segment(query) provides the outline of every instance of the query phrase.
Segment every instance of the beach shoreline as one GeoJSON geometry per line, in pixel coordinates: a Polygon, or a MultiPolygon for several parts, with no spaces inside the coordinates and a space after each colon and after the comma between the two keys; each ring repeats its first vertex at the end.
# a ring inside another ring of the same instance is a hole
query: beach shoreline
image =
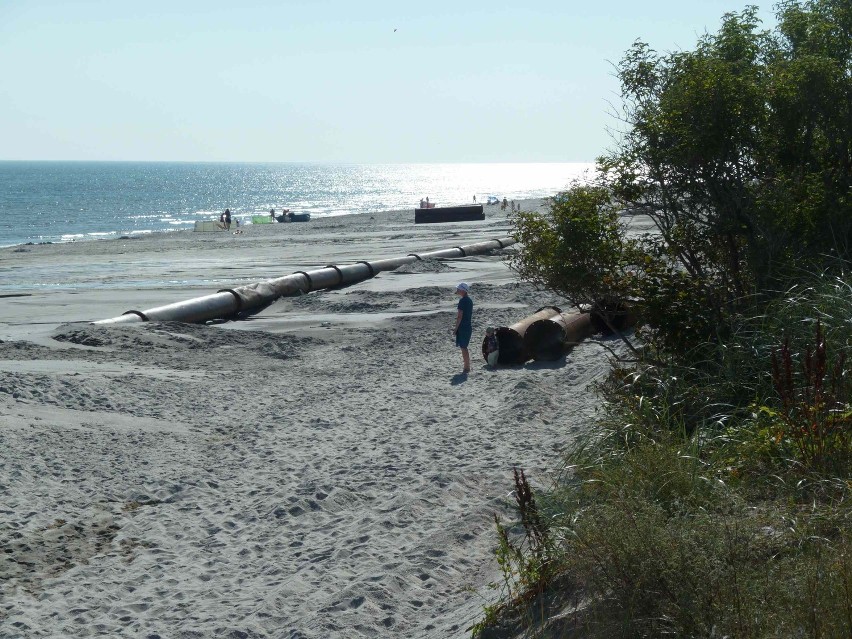
{"type": "Polygon", "coordinates": [[[476,193],[482,201],[495,189],[510,200],[546,197],[592,169],[589,163],[371,165],[187,163],[0,163],[0,182],[6,186],[0,193],[0,245],[13,246],[42,242],[87,241],[92,239],[142,235],[176,229],[191,230],[197,221],[217,220],[227,207],[238,220],[247,221],[254,215],[266,216],[271,209],[310,214],[315,220],[347,214],[368,215],[415,206],[422,196],[444,205],[470,203],[476,193]]]}
{"type": "Polygon", "coordinates": [[[281,299],[246,320],[192,325],[172,323],[109,327],[90,322],[300,270],[467,244],[508,234],[507,211],[486,209],[486,221],[414,226],[412,210],[338,217],[301,224],[261,225],[243,233],[167,233],[154,238],[32,246],[25,251],[0,250],[1,294],[23,294],[3,299],[0,314],[0,483],[4,488],[0,540],[9,551],[0,557],[0,635],[11,637],[92,636],[271,637],[462,637],[497,593],[488,587],[500,578],[494,555],[493,514],[511,519],[511,469],[521,467],[539,484],[561,472],[561,451],[592,420],[597,406],[588,388],[609,369],[603,348],[583,343],[561,361],[488,371],[476,346],[487,324],[506,325],[560,299],[518,281],[504,260],[512,248],[481,256],[417,263],[348,287],[281,299]],[[452,338],[456,282],[469,281],[474,305],[473,373],[465,377],[452,338]]]}

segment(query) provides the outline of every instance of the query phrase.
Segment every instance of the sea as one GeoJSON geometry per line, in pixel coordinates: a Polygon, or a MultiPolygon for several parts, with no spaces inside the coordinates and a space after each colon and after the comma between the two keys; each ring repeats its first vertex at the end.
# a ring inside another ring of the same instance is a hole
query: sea
{"type": "Polygon", "coordinates": [[[198,220],[217,219],[226,207],[243,223],[250,223],[251,216],[285,208],[297,213],[308,212],[314,217],[367,213],[416,207],[422,197],[439,206],[485,201],[490,194],[508,200],[551,196],[592,173],[594,165],[585,163],[464,164],[333,164],[309,163],[62,162],[0,161],[0,247],[32,243],[86,241],[188,229],[198,220]]]}

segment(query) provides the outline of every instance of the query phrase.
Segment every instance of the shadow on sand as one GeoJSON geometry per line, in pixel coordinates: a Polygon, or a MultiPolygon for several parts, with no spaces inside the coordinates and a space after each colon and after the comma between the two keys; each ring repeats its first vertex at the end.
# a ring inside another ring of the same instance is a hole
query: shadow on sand
{"type": "Polygon", "coordinates": [[[567,363],[567,359],[564,355],[556,360],[551,361],[537,360],[531,361],[523,365],[523,368],[531,370],[538,370],[557,369],[565,367],[567,363]]]}
{"type": "Polygon", "coordinates": [[[470,373],[461,372],[463,373],[458,373],[452,376],[450,382],[453,386],[461,384],[467,381],[470,373]]]}

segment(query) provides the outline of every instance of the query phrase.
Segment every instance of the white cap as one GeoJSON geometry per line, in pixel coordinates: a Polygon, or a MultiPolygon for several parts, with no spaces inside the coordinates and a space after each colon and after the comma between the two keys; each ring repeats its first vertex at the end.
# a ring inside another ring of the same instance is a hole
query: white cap
{"type": "Polygon", "coordinates": [[[463,282],[457,285],[456,290],[459,291],[459,290],[468,293],[470,288],[468,284],[463,282]]]}

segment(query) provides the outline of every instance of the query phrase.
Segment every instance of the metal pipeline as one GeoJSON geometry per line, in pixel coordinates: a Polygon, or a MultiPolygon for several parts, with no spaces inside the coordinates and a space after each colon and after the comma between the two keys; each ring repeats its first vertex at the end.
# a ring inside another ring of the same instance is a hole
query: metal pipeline
{"type": "MultiPolygon", "coordinates": [[[[546,320],[561,313],[561,309],[557,307],[544,307],[532,315],[508,327],[500,327],[496,329],[499,351],[498,363],[506,365],[519,365],[525,363],[530,357],[524,342],[524,336],[530,325],[541,320],[546,320]]],[[[486,345],[486,339],[483,339],[482,348],[483,357],[487,360],[486,345]]]]}
{"type": "Polygon", "coordinates": [[[527,351],[533,359],[543,361],[553,361],[562,357],[569,347],[597,332],[591,313],[575,313],[567,314],[561,313],[552,317],[534,322],[528,327],[524,337],[524,344],[527,351]]]}
{"type": "Polygon", "coordinates": [[[479,254],[513,245],[515,240],[509,237],[495,239],[470,245],[393,258],[371,261],[359,261],[354,264],[341,266],[332,265],[307,272],[302,271],[282,277],[254,283],[230,289],[224,289],[216,293],[143,311],[131,310],[120,316],[94,322],[98,324],[122,324],[149,321],[175,321],[195,323],[216,319],[225,319],[233,317],[240,313],[256,311],[265,307],[280,297],[335,287],[367,280],[384,271],[389,271],[422,259],[449,259],[479,254]]]}
{"type": "Polygon", "coordinates": [[[419,260],[420,258],[412,254],[412,255],[396,258],[388,258],[369,262],[376,273],[386,271],[391,271],[402,266],[419,260]]]}
{"type": "Polygon", "coordinates": [[[228,317],[237,313],[240,309],[240,303],[239,298],[229,291],[222,291],[217,293],[143,311],[130,311],[120,316],[95,323],[122,324],[149,321],[170,321],[197,322],[212,317],[228,317]]]}
{"type": "Polygon", "coordinates": [[[371,266],[369,262],[364,262],[350,265],[339,266],[329,266],[329,268],[333,268],[337,270],[340,276],[340,285],[346,285],[366,280],[371,278],[375,275],[375,271],[371,266]]]}
{"type": "Polygon", "coordinates": [[[417,254],[418,259],[450,259],[464,257],[467,255],[467,251],[461,247],[455,247],[453,248],[440,250],[417,254]]]}

